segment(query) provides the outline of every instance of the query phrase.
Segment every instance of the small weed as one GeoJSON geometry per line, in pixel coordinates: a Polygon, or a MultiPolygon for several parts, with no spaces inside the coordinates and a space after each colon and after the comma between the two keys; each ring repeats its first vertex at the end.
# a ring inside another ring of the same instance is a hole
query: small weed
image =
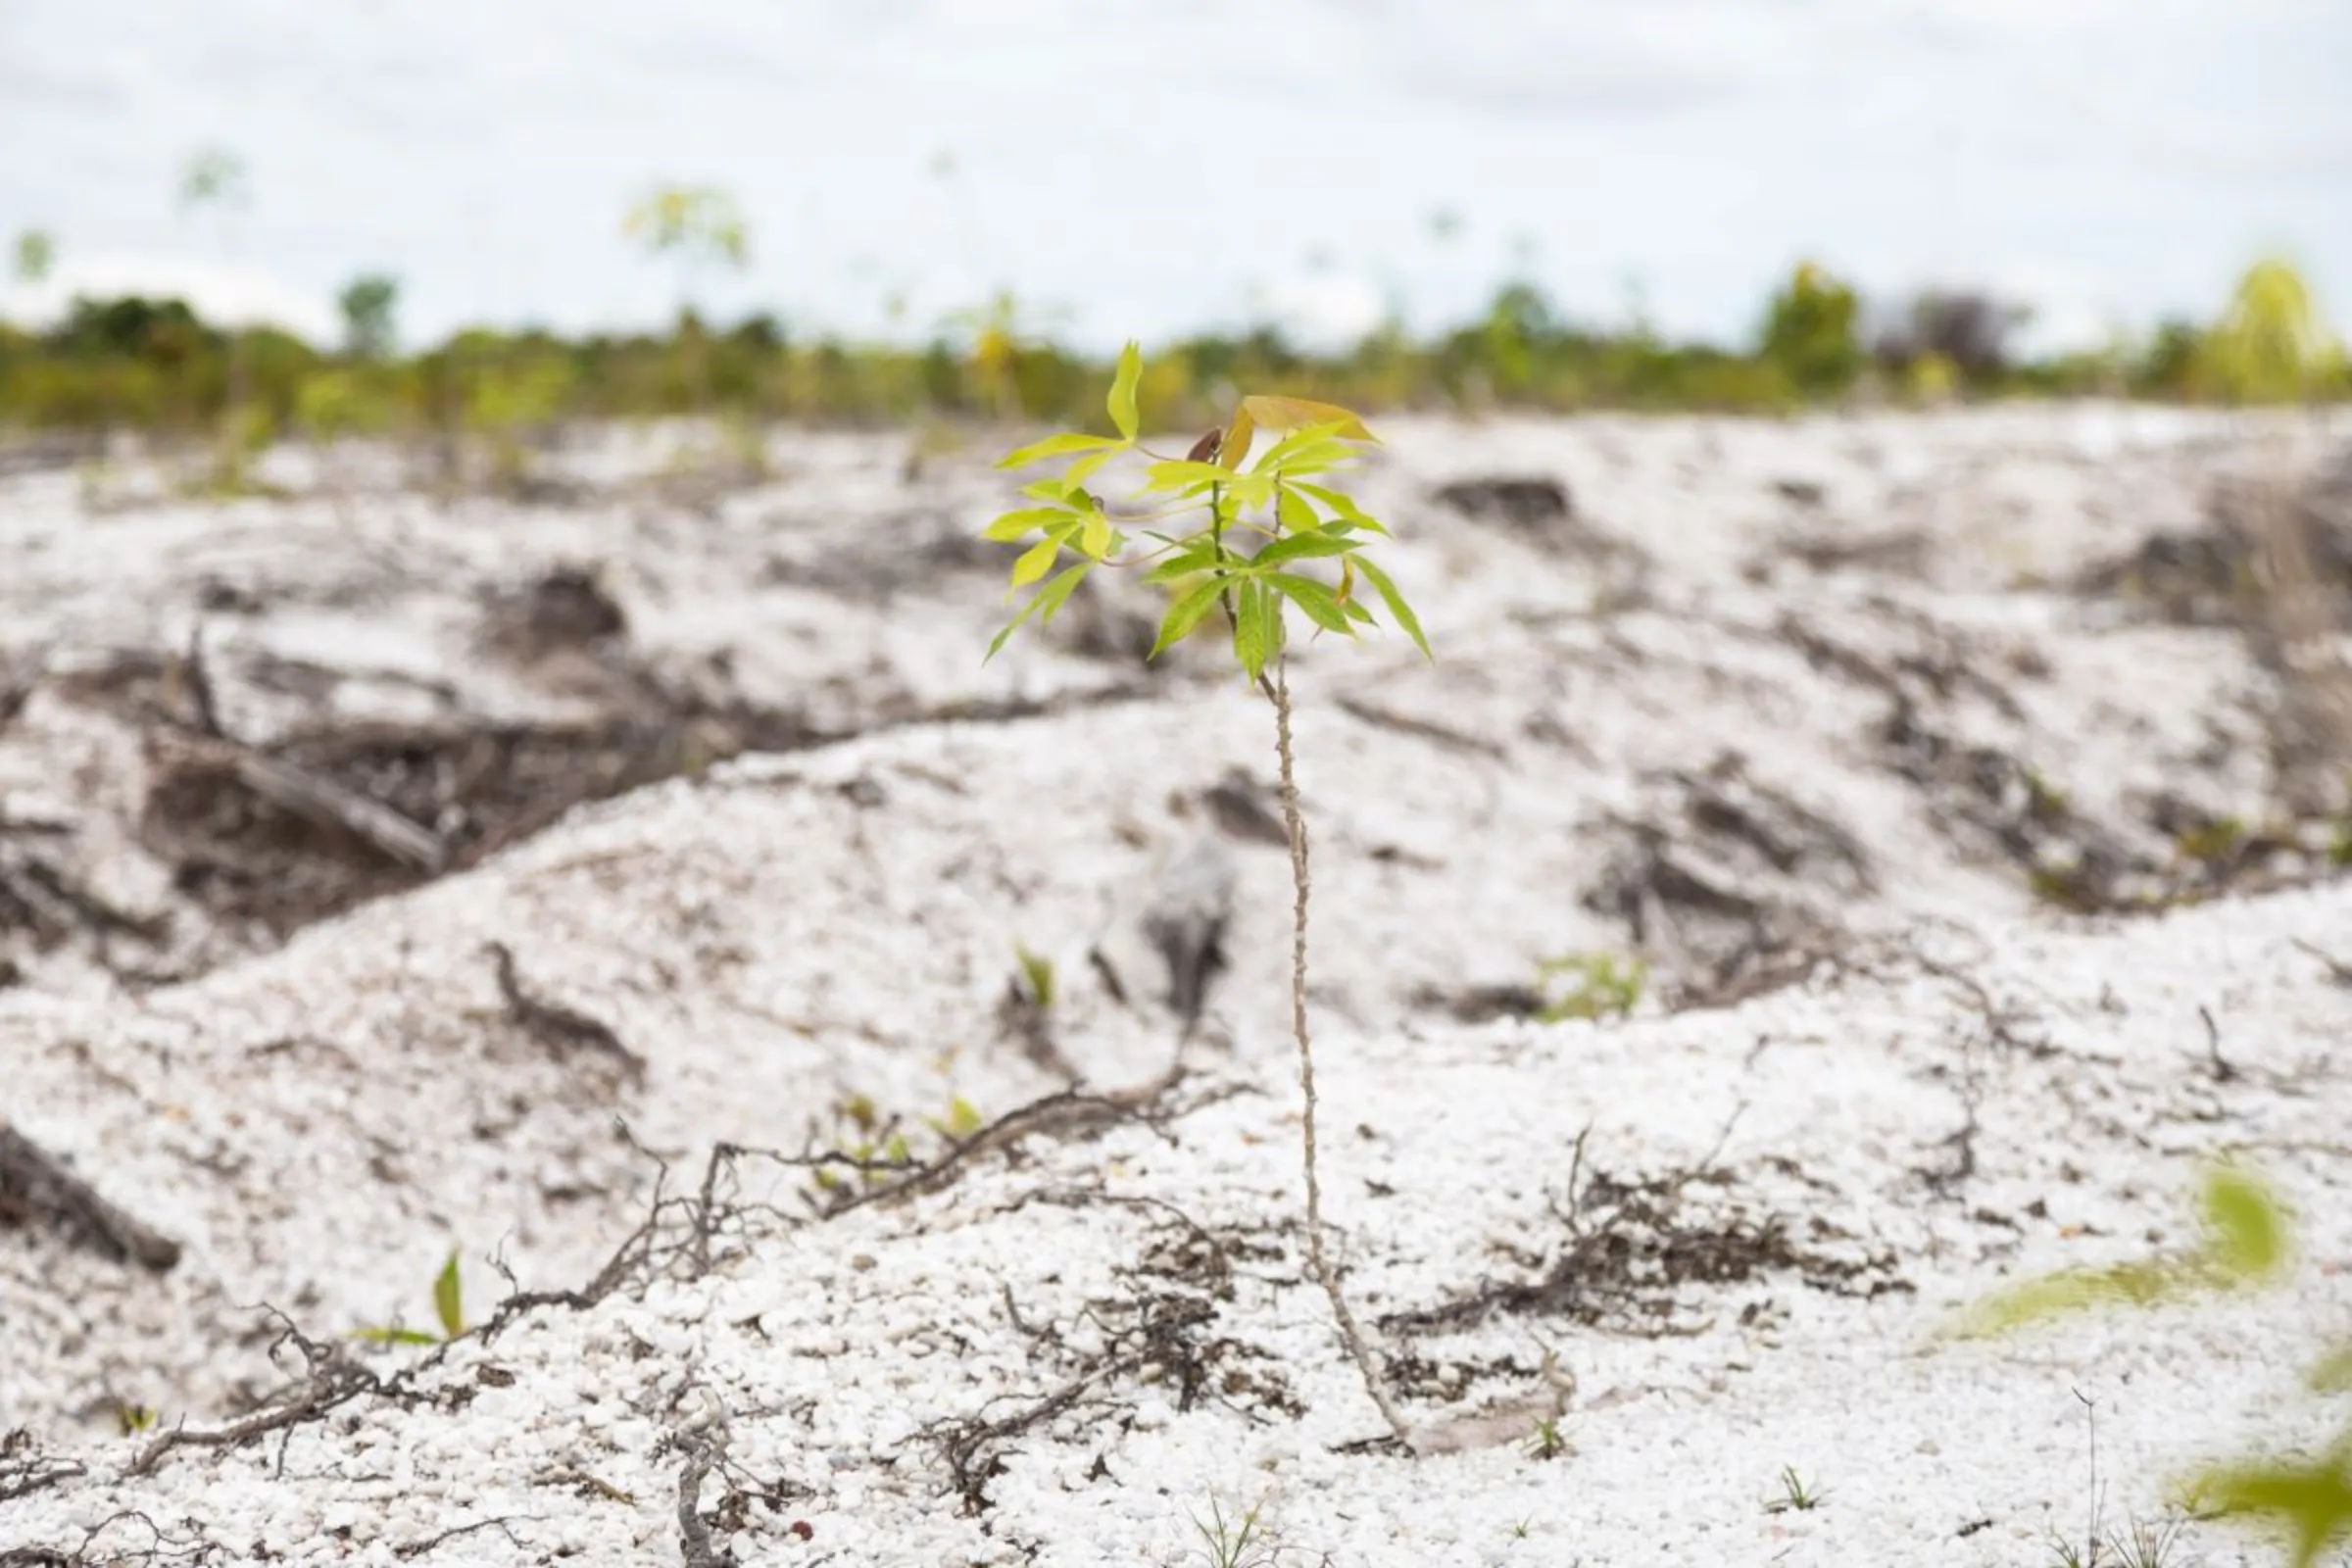
{"type": "Polygon", "coordinates": [[[2132,1519],[2127,1531],[2113,1534],[2108,1539],[2109,1559],[2119,1568],[2169,1568],[2176,1558],[2176,1548],[2180,1545],[2187,1521],[2179,1514],[2166,1514],[2153,1523],[2132,1519]]]}
{"type": "Polygon", "coordinates": [[[115,1412],[119,1432],[127,1437],[154,1430],[160,1422],[159,1412],[153,1407],[131,1402],[118,1402],[115,1412]]]}
{"type": "Polygon", "coordinates": [[[2168,1513],[2153,1523],[2134,1519],[2125,1531],[2112,1531],[2082,1545],[2053,1532],[2048,1543],[2053,1568],[2175,1568],[2188,1519],[2180,1514],[2168,1513]]]}
{"type": "Polygon", "coordinates": [[[2212,863],[2228,861],[2241,850],[2251,835],[2246,822],[2234,816],[2227,816],[2181,832],[2176,839],[2176,852],[2184,859],[2212,863]]]}
{"type": "Polygon", "coordinates": [[[2029,811],[2035,820],[2049,820],[2064,817],[2070,809],[2071,799],[2067,791],[2053,783],[2037,769],[2028,767],[2023,774],[2029,797],[2029,811]]]}
{"type": "Polygon", "coordinates": [[[1638,1004],[1647,978],[1647,964],[1639,958],[1623,959],[1608,954],[1569,955],[1544,960],[1539,966],[1539,989],[1548,994],[1553,983],[1565,977],[1571,982],[1563,992],[1547,1000],[1537,1015],[1545,1024],[1572,1019],[1596,1020],[1627,1015],[1638,1004]]]}
{"type": "Polygon", "coordinates": [[[1793,1466],[1783,1467],[1780,1478],[1784,1494],[1767,1504],[1767,1513],[1779,1513],[1790,1511],[1807,1512],[1817,1508],[1827,1495],[1826,1492],[1810,1487],[1793,1466]]]}
{"type": "Polygon", "coordinates": [[[1052,958],[1034,953],[1024,945],[1016,944],[1015,952],[1026,987],[1027,997],[1039,1009],[1050,1009],[1055,1002],[1055,970],[1052,958]]]}
{"type": "Polygon", "coordinates": [[[1220,1501],[1212,1494],[1210,1501],[1210,1517],[1206,1522],[1192,1514],[1192,1521],[1203,1544],[1203,1552],[1211,1568],[1270,1568],[1275,1558],[1262,1546],[1260,1521],[1263,1502],[1254,1505],[1237,1521],[1228,1521],[1220,1501]],[[1252,1547],[1260,1548],[1252,1555],[1252,1547]]]}
{"type": "MultiPolygon", "coordinates": [[[[895,1116],[885,1120],[872,1097],[853,1093],[834,1104],[832,1143],[827,1152],[833,1164],[814,1167],[809,1178],[821,1195],[834,1196],[849,1191],[855,1181],[870,1188],[912,1169],[919,1163],[914,1147],[895,1116]]],[[[985,1117],[967,1099],[952,1095],[942,1114],[922,1116],[921,1121],[942,1143],[953,1144],[972,1135],[985,1125],[985,1117]]]]}
{"type": "Polygon", "coordinates": [[[438,1335],[398,1325],[366,1327],[352,1332],[351,1338],[377,1344],[402,1345],[433,1345],[457,1339],[466,1332],[463,1301],[459,1252],[454,1249],[435,1280],[432,1291],[436,1317],[442,1332],[438,1335]]]}
{"type": "Polygon", "coordinates": [[[960,1140],[974,1134],[985,1124],[985,1120],[977,1109],[966,1100],[959,1096],[952,1097],[945,1116],[924,1118],[927,1125],[945,1139],[960,1140]]]}
{"type": "Polygon", "coordinates": [[[1541,1460],[1549,1460],[1560,1456],[1568,1451],[1569,1446],[1563,1434],[1557,1416],[1538,1420],[1535,1432],[1528,1444],[1529,1456],[1541,1460]]]}
{"type": "Polygon", "coordinates": [[[2037,865],[2030,870],[2028,878],[2029,888],[2037,900],[2071,913],[2088,914],[2099,912],[2105,905],[2102,895],[2080,865],[2057,866],[2037,865]]]}
{"type": "Polygon", "coordinates": [[[2053,1532],[2050,1541],[2051,1559],[2057,1568],[2093,1568],[2100,1556],[2100,1547],[2095,1541],[2090,1544],[2087,1553],[2066,1538],[2053,1532]]]}

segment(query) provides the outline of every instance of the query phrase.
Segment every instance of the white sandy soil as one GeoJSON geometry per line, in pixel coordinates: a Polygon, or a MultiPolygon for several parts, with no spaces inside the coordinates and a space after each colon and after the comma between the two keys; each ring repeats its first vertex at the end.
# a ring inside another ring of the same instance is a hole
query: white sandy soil
{"type": "MultiPolygon", "coordinates": [[[[2034,880],[2096,860],[2120,894],[2186,886],[2180,819],[2280,823],[2279,678],[2244,635],[2078,585],[2156,535],[2209,527],[2213,490],[2265,464],[2336,462],[2325,428],[2294,426],[2282,458],[2204,416],[2087,407],[1846,420],[1396,421],[1363,487],[1442,656],[1430,666],[1392,639],[1298,659],[1300,779],[1315,837],[1313,973],[1329,1216],[1350,1293],[1428,1452],[1392,1452],[1304,1267],[1288,1001],[1290,864],[1280,847],[1213,826],[1212,786],[1271,800],[1271,714],[1204,656],[1152,676],[1062,632],[980,666],[1004,562],[958,548],[1008,488],[973,454],[904,474],[902,437],[777,437],[771,481],[685,502],[610,449],[552,462],[586,488],[564,506],[435,502],[355,481],[311,500],[98,506],[66,474],[9,480],[0,515],[0,655],[48,672],[0,738],[0,822],[39,824],[39,852],[155,930],[16,948],[22,983],[0,992],[0,1118],[184,1249],[154,1274],[34,1224],[0,1234],[1,1485],[50,1464],[74,1473],[0,1504],[0,1549],[228,1562],[689,1562],[681,1475],[716,1549],[742,1562],[1152,1564],[1207,1560],[1191,1518],[1262,1506],[1269,1562],[2019,1564],[2051,1561],[2050,1535],[2162,1519],[2166,1477],[2217,1448],[2329,1431],[2300,1373],[2351,1326],[2346,1058],[2352,897],[2309,821],[2230,895],[2164,914],[2078,916],[2034,880]],[[202,631],[223,719],[253,745],[334,719],[559,718],[602,698],[600,664],[509,657],[484,630],[502,595],[560,564],[591,565],[627,614],[630,659],[847,739],[726,761],[589,807],[481,862],[280,939],[212,914],[141,825],[155,762],[137,715],[66,677],[202,631]],[[340,1339],[364,1325],[432,1326],[432,1278],[454,1249],[475,1323],[510,1290],[582,1291],[662,1197],[694,1196],[713,1145],[817,1153],[859,1137],[842,1109],[862,1098],[929,1158],[956,1099],[990,1119],[1043,1096],[1146,1085],[1180,1058],[1188,1074],[1143,1116],[1054,1126],[976,1153],[932,1187],[823,1219],[809,1168],[749,1155],[723,1167],[709,1240],[673,1201],[642,1265],[597,1301],[536,1306],[440,1351],[340,1339]],[[2302,1217],[2300,1267],[2278,1292],[1961,1346],[1936,1340],[1956,1308],[2028,1272],[2187,1245],[2202,1160],[2256,1160],[2302,1217]],[[1237,877],[1223,969],[1183,1050],[1140,923],[1163,870],[1207,844],[1237,877]],[[1653,981],[1630,1019],[1463,1022],[1464,1001],[1575,952],[1640,953],[1653,981]],[[216,1433],[303,1372],[286,1324],[387,1381],[281,1433],[143,1456],[163,1430],[216,1433]],[[1500,473],[1564,482],[1571,514],[1521,526],[1433,502],[1439,485],[1500,473]],[[490,942],[536,996],[603,1022],[631,1055],[550,1049],[501,1002],[490,942]],[[1021,946],[1054,963],[1043,1048],[999,1013],[1021,946]],[[1775,1508],[1785,1466],[1824,1493],[1816,1508],[1775,1508]],[[326,672],[322,694],[260,678],[294,662],[326,672]],[[1553,1408],[1564,1452],[1530,1451],[1553,1408]]],[[[2180,1560],[2270,1561],[2259,1537],[2187,1524],[2180,1560]]]]}

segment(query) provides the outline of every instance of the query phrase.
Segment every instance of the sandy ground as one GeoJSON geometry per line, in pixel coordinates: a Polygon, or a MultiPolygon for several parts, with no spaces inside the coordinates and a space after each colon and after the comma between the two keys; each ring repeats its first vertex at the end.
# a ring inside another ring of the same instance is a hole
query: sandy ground
{"type": "MultiPolygon", "coordinates": [[[[1298,662],[1301,783],[1315,833],[1314,971],[1331,1222],[1351,1291],[1429,1452],[1391,1452],[1303,1266],[1288,1004],[1289,860],[1274,839],[1270,714],[1204,656],[1140,668],[1135,603],[1108,595],[983,669],[1004,561],[968,541],[1007,489],[977,452],[911,462],[906,437],[777,436],[764,480],[707,484],[615,438],[547,456],[538,500],[431,500],[371,454],[278,459],[291,499],[174,503],[137,469],[16,477],[0,496],[0,1121],[177,1249],[159,1270],[66,1223],[0,1228],[0,1546],[117,1559],[690,1563],[681,1477],[716,1550],[746,1562],[1206,1561],[1192,1519],[1262,1505],[1269,1561],[1341,1563],[2047,1562],[2049,1534],[2161,1519],[2164,1476],[2245,1434],[2322,1431],[2296,1381],[2312,1347],[2344,1329],[2346,1085],[2352,899],[2331,860],[2339,822],[2289,788],[2295,686],[2246,597],[2241,496],[2280,472],[2326,516],[2347,483],[2339,433],[2085,407],[1848,420],[1395,421],[1363,485],[1439,650],[1306,648],[1298,662]],[[2281,1294],[1974,1346],[1936,1341],[1951,1311],[2018,1273],[2182,1243],[2201,1158],[2256,1157],[2303,1214],[2308,1257],[2281,1294]],[[427,868],[257,795],[255,758],[393,805],[439,858],[427,868]],[[1631,1018],[1540,1020],[1576,983],[1540,966],[1577,953],[1649,965],[1631,1018]],[[1224,958],[1188,1032],[1152,933],[1188,899],[1224,958]],[[351,1341],[362,1326],[434,1327],[433,1278],[454,1250],[472,1334],[442,1349],[351,1341]],[[288,1377],[318,1411],[246,1442],[153,1447],[284,1401],[288,1377]],[[1024,1004],[1022,950],[1053,964],[1052,1005],[1024,1004]],[[959,1154],[952,1139],[1035,1102],[1040,1108],[959,1154]],[[1786,1465],[1826,1496],[1776,1510],[1786,1465]]],[[[2181,1543],[2211,1562],[2265,1560],[2258,1540],[2193,1523],[2181,1543]]]]}

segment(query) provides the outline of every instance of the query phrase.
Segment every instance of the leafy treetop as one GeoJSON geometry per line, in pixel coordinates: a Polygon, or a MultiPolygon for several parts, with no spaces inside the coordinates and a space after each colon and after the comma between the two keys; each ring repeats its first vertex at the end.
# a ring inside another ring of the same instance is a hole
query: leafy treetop
{"type": "Polygon", "coordinates": [[[1122,351],[1105,405],[1116,438],[1067,431],[1017,449],[998,465],[1012,469],[1054,459],[1068,459],[1059,476],[1032,481],[1021,493],[1034,504],[1003,514],[982,534],[1001,543],[1035,541],[1012,564],[1009,591],[1035,590],[989,647],[991,659],[1031,616],[1047,622],[1097,566],[1144,566],[1144,580],[1171,590],[1152,656],[1200,630],[1212,608],[1224,608],[1237,662],[1253,683],[1284,645],[1286,612],[1294,607],[1320,630],[1350,637],[1378,620],[1357,590],[1367,583],[1390,616],[1427,657],[1431,651],[1416,616],[1388,574],[1364,553],[1371,536],[1388,536],[1388,529],[1325,477],[1378,442],[1353,412],[1291,396],[1244,396],[1227,424],[1204,435],[1183,459],[1153,453],[1139,442],[1141,348],[1131,341],[1122,351]],[[1110,511],[1087,481],[1131,449],[1151,460],[1132,510],[1110,511]],[[1203,506],[1206,518],[1190,533],[1170,534],[1150,526],[1203,506]],[[1300,569],[1315,562],[1338,564],[1336,582],[1300,569]],[[1249,463],[1259,433],[1279,438],[1249,463]],[[1131,557],[1132,531],[1153,542],[1131,557]],[[1065,551],[1080,559],[1061,567],[1065,551]]]}

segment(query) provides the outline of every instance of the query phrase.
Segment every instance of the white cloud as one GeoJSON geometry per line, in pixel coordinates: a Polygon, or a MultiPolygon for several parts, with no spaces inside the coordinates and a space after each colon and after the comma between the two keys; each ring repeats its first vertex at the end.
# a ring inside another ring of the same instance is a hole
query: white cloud
{"type": "Polygon", "coordinates": [[[1469,307],[1507,268],[1503,237],[1524,230],[1542,243],[1542,280],[1577,315],[1612,317],[1633,273],[1669,329],[1741,336],[1787,263],[1810,253],[1864,276],[1985,282],[2000,268],[2041,268],[2099,316],[2209,310],[2248,259],[2277,246],[2304,258],[2324,295],[2352,301],[2352,204],[2340,200],[2352,109],[2338,79],[2352,24],[2342,0],[669,0],[655,13],[614,0],[429,0],[310,8],[270,0],[158,8],[151,0],[0,0],[0,142],[75,152],[0,164],[0,213],[54,230],[66,255],[173,256],[195,242],[171,208],[173,177],[197,143],[221,142],[248,155],[256,194],[236,253],[269,263],[234,298],[331,328],[325,302],[354,273],[382,268],[403,279],[403,336],[415,343],[481,318],[577,326],[666,318],[677,282],[618,239],[621,206],[653,179],[710,180],[734,190],[753,225],[754,266],[707,296],[725,312],[771,306],[807,329],[877,323],[885,286],[912,287],[924,313],[1001,285],[1070,308],[1091,345],[1225,318],[1246,287],[1320,244],[1337,258],[1334,277],[1291,279],[1270,303],[1340,335],[1381,308],[1365,276],[1397,279],[1415,322],[1469,307]],[[1421,222],[1439,205],[1464,214],[1465,240],[1438,257],[1421,222]],[[953,192],[927,172],[944,148],[962,172],[953,192]]]}
{"type": "Polygon", "coordinates": [[[1274,321],[1298,343],[1318,348],[1343,346],[1354,343],[1381,323],[1389,304],[1378,285],[1359,275],[1329,272],[1312,272],[1290,276],[1263,290],[1263,304],[1274,321]]]}

